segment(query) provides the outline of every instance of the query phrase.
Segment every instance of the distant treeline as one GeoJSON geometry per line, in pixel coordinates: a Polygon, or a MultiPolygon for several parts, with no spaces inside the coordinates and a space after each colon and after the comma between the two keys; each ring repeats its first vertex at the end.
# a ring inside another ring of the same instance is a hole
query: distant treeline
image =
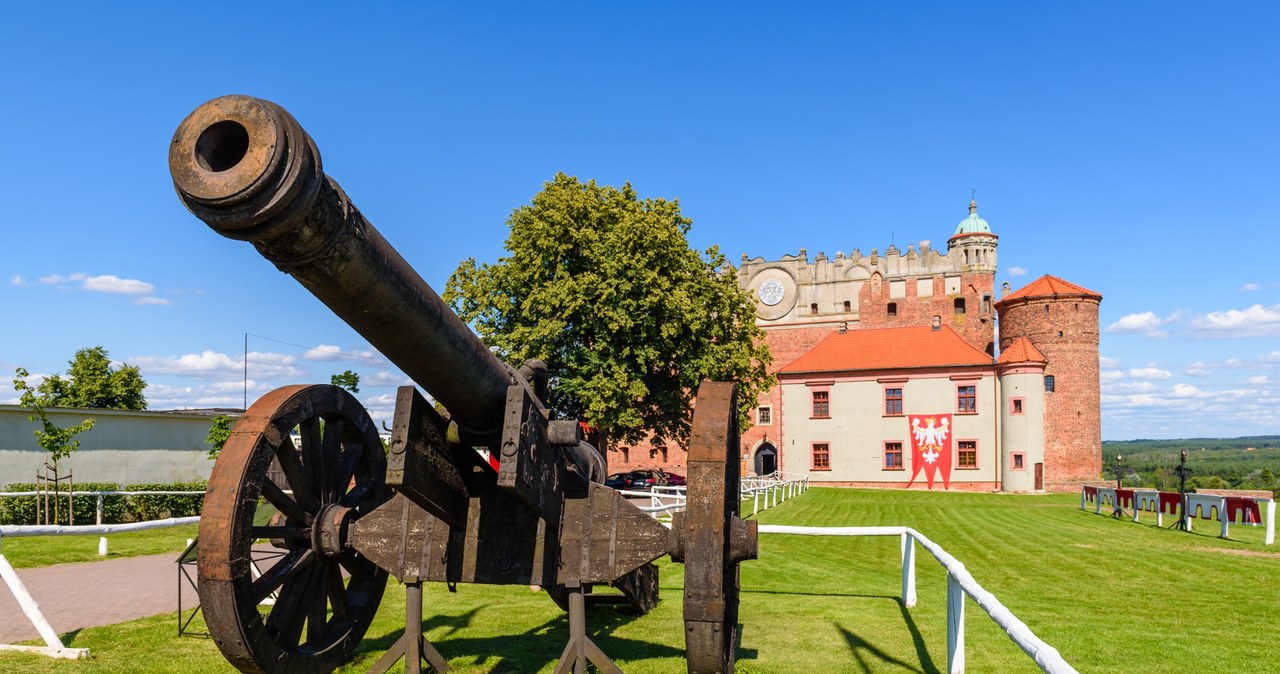
{"type": "Polygon", "coordinates": [[[1121,457],[1122,484],[1127,487],[1152,487],[1167,491],[1176,491],[1180,484],[1176,470],[1182,449],[1187,451],[1187,489],[1205,488],[1218,489],[1265,489],[1280,497],[1280,436],[1249,436],[1237,438],[1202,438],[1162,440],[1103,441],[1103,478],[1114,480],[1117,455],[1121,457]]]}

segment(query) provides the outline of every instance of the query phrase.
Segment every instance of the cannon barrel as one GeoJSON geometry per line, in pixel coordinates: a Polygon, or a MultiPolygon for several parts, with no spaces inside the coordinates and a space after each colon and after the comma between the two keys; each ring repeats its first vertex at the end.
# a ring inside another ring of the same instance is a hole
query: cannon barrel
{"type": "Polygon", "coordinates": [[[490,352],[423,279],[358,211],[337,183],[323,172],[320,155],[312,139],[286,110],[274,103],[241,94],[214,99],[196,108],[175,131],[169,151],[170,171],[178,194],[187,209],[224,237],[249,241],[280,270],[292,276],[446,408],[459,427],[478,443],[497,444],[507,387],[519,376],[490,352]]]}

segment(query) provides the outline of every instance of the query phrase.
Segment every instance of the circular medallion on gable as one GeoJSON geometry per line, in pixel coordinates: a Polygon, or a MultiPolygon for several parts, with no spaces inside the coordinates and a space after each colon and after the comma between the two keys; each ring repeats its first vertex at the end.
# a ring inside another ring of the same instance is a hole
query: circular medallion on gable
{"type": "Polygon", "coordinates": [[[785,290],[781,282],[775,279],[770,279],[762,283],[758,291],[758,296],[760,301],[766,305],[771,307],[780,303],[784,296],[785,290]]]}
{"type": "Polygon", "coordinates": [[[798,294],[796,281],[788,271],[777,267],[763,269],[751,279],[747,289],[756,303],[756,315],[763,320],[777,320],[789,314],[796,303],[798,294]]]}

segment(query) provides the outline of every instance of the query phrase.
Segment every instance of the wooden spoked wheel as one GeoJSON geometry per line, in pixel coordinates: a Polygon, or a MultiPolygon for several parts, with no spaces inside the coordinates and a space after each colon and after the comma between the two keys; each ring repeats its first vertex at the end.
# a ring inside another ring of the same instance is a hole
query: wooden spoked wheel
{"type": "Polygon", "coordinates": [[[739,467],[737,452],[739,442],[736,387],[731,383],[707,381],[699,387],[694,413],[688,460],[688,488],[685,512],[677,515],[672,527],[682,529],[682,555],[685,566],[684,616],[687,665],[689,674],[721,674],[734,672],[738,619],[739,589],[738,560],[755,557],[755,529],[739,520],[739,467]]]}
{"type": "Polygon", "coordinates": [[[330,385],[280,387],[255,403],[233,429],[213,468],[204,503],[198,538],[198,589],[208,629],[224,656],[243,672],[328,672],[349,660],[376,613],[388,575],[345,544],[349,524],[380,505],[389,496],[385,483],[386,460],[375,425],[359,402],[347,391],[330,385]],[[254,563],[254,545],[265,538],[282,551],[273,565],[254,563]],[[301,441],[295,446],[295,430],[301,441]]]}

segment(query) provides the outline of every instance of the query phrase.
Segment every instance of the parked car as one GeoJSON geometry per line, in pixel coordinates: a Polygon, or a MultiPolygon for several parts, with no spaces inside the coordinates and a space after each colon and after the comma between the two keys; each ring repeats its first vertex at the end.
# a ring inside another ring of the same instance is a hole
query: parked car
{"type": "Polygon", "coordinates": [[[687,486],[687,481],[685,476],[673,473],[665,473],[667,480],[667,484],[670,486],[687,486]]]}
{"type": "Polygon", "coordinates": [[[629,477],[629,473],[613,473],[615,474],[608,475],[604,483],[608,487],[620,490],[628,489],[630,482],[629,477]]]}

